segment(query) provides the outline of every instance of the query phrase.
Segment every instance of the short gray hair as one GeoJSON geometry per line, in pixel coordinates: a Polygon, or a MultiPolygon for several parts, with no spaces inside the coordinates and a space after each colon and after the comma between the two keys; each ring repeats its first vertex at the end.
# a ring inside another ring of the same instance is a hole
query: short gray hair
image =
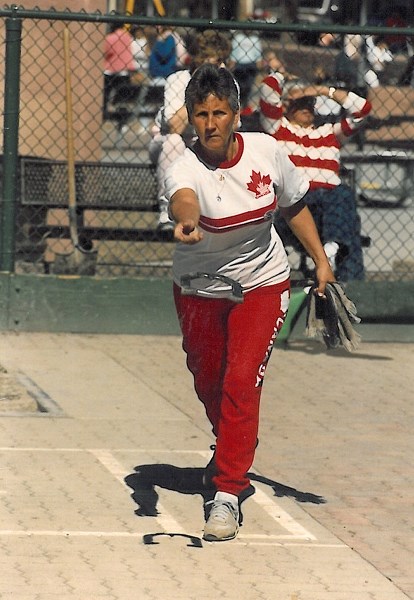
{"type": "Polygon", "coordinates": [[[208,63],[202,65],[196,70],[187,86],[185,93],[185,103],[189,117],[193,114],[195,104],[203,103],[210,94],[211,94],[222,100],[227,99],[230,107],[235,114],[240,108],[239,87],[230,71],[223,67],[208,63]]]}

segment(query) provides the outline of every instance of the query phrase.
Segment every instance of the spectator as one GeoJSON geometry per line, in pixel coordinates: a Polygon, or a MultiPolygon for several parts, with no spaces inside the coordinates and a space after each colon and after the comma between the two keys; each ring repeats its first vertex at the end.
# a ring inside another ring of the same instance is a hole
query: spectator
{"type": "Polygon", "coordinates": [[[386,64],[393,60],[393,55],[389,50],[386,42],[384,36],[362,36],[359,34],[345,34],[343,40],[343,46],[336,58],[335,65],[335,77],[339,84],[341,82],[346,88],[363,90],[367,87],[374,88],[380,85],[383,72],[386,64]]]}
{"type": "Polygon", "coordinates": [[[131,76],[131,84],[137,89],[135,111],[138,115],[149,86],[149,58],[151,47],[149,40],[144,27],[138,26],[131,27],[131,33],[133,37],[132,44],[132,51],[135,71],[131,76]]]}
{"type": "Polygon", "coordinates": [[[260,400],[266,368],[289,304],[289,267],[283,246],[272,225],[271,215],[276,205],[276,188],[279,205],[295,233],[309,249],[317,267],[317,293],[323,297],[327,282],[333,281],[333,275],[308,209],[301,202],[309,184],[290,161],[284,149],[274,139],[262,133],[237,133],[240,105],[236,83],[229,70],[206,63],[195,72],[186,89],[185,100],[190,120],[197,134],[197,142],[173,163],[167,173],[166,186],[172,215],[176,222],[174,233],[177,243],[173,260],[174,298],[183,338],[183,347],[187,356],[187,365],[194,378],[194,386],[199,399],[203,404],[216,440],[215,451],[204,472],[203,482],[206,491],[204,539],[213,542],[229,540],[236,537],[241,520],[240,503],[252,493],[248,473],[254,459],[258,433],[260,400]],[[243,302],[233,302],[224,294],[222,281],[203,279],[193,295],[182,294],[183,276],[203,271],[235,279],[241,288],[243,302]]]}
{"type": "Polygon", "coordinates": [[[246,31],[238,31],[233,35],[232,46],[232,50],[230,58],[229,65],[240,87],[241,115],[251,112],[249,105],[252,93],[253,86],[257,76],[263,65],[262,50],[262,45],[261,40],[256,32],[246,31]]]}
{"type": "Polygon", "coordinates": [[[188,56],[185,46],[181,37],[177,32],[173,31],[171,27],[163,26],[158,26],[157,29],[158,34],[155,42],[151,49],[149,60],[149,71],[152,78],[166,78],[176,71],[185,67],[188,56]]]}
{"type": "Polygon", "coordinates": [[[144,81],[148,80],[149,70],[149,57],[151,49],[149,41],[145,31],[145,28],[141,26],[136,26],[131,29],[131,33],[133,37],[132,44],[132,49],[135,71],[142,75],[144,81]]]}
{"type": "Polygon", "coordinates": [[[105,38],[104,45],[104,84],[103,107],[103,118],[104,120],[110,117],[109,105],[116,95],[122,94],[124,100],[128,101],[129,97],[133,95],[133,91],[130,85],[130,77],[136,68],[133,57],[132,50],[133,36],[125,29],[123,24],[118,22],[111,25],[110,31],[105,38]]]}
{"type": "MultiPolygon", "coordinates": [[[[305,201],[314,216],[321,238],[330,257],[337,279],[343,281],[364,278],[359,219],[352,190],[342,183],[340,176],[340,148],[352,135],[356,133],[372,108],[368,101],[354,93],[328,86],[306,86],[299,82],[286,85],[283,93],[284,79],[280,74],[275,73],[264,79],[261,89],[261,120],[263,129],[277,139],[285,143],[291,159],[306,175],[310,181],[310,190],[305,197],[305,201]],[[334,100],[344,109],[345,114],[340,122],[324,124],[318,127],[314,127],[315,113],[315,97],[322,95],[334,100]]],[[[275,224],[285,242],[290,243],[289,233],[280,218],[276,218],[275,224]]]]}
{"type": "Polygon", "coordinates": [[[190,56],[183,38],[174,28],[172,34],[175,40],[176,44],[177,69],[183,69],[188,68],[189,63],[190,59],[190,56]]]}
{"type": "Polygon", "coordinates": [[[212,30],[207,30],[198,34],[192,45],[188,46],[191,56],[189,69],[176,72],[167,78],[164,93],[164,103],[156,117],[149,149],[150,157],[153,162],[157,164],[157,172],[159,207],[159,217],[158,230],[165,233],[172,232],[173,224],[168,215],[168,205],[165,195],[165,172],[167,168],[175,158],[182,154],[187,146],[191,146],[195,138],[194,130],[188,122],[187,112],[185,106],[185,90],[192,74],[198,66],[206,62],[221,64],[227,62],[231,49],[231,42],[225,34],[212,30]]]}
{"type": "MultiPolygon", "coordinates": [[[[410,27],[405,17],[403,7],[396,6],[391,8],[391,12],[386,18],[384,22],[384,26],[391,28],[403,28],[410,27]]],[[[387,34],[385,37],[385,41],[391,53],[405,52],[407,51],[408,41],[406,36],[395,34],[387,34]]]]}
{"type": "Polygon", "coordinates": [[[389,49],[384,36],[367,36],[365,41],[366,47],[366,57],[369,67],[365,74],[365,82],[372,88],[378,87],[380,84],[382,74],[387,63],[392,62],[393,56],[389,49]]]}
{"type": "Polygon", "coordinates": [[[362,40],[362,36],[358,34],[344,34],[342,42],[342,47],[336,58],[334,71],[336,80],[343,85],[346,89],[350,89],[354,91],[358,89],[362,90],[366,88],[366,83],[364,77],[366,69],[366,63],[365,58],[362,54],[361,50],[362,40]]]}

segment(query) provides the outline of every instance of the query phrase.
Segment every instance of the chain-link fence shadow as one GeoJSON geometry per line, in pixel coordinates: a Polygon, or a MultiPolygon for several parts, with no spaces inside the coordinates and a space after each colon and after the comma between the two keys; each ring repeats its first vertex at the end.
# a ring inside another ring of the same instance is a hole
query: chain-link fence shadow
{"type": "MultiPolygon", "coordinates": [[[[76,227],[81,242],[97,252],[96,274],[103,276],[146,276],[169,277],[174,247],[170,223],[160,218],[163,207],[160,179],[160,152],[167,137],[176,134],[188,147],[194,136],[181,110],[182,124],[173,120],[183,105],[183,91],[193,69],[204,60],[212,60],[211,46],[232,71],[240,86],[241,108],[241,131],[263,131],[267,103],[275,137],[288,107],[288,84],[299,81],[304,90],[317,85],[314,127],[341,127],[340,144],[332,139],[322,142],[339,152],[316,157],[320,169],[338,174],[339,182],[351,190],[359,224],[353,233],[360,241],[363,267],[357,276],[351,271],[344,279],[400,280],[413,279],[414,109],[413,64],[410,29],[391,46],[383,34],[341,32],[332,35],[316,30],[316,44],[304,44],[298,34],[252,23],[250,28],[235,22],[214,32],[228,41],[227,57],[218,52],[221,41],[212,39],[211,27],[192,21],[169,28],[159,19],[136,19],[125,28],[121,18],[95,20],[54,18],[21,18],[21,60],[16,70],[20,79],[20,104],[17,173],[17,206],[14,255],[16,272],[52,273],[56,255],[73,252],[72,226],[76,227]],[[68,211],[71,183],[68,162],[68,92],[71,96],[73,138],[75,211],[68,211]],[[349,91],[373,105],[369,114],[355,114],[355,106],[336,92],[349,91]],[[263,82],[274,73],[280,73],[280,91],[272,87],[272,98],[263,82]],[[354,130],[347,120],[350,112],[365,122],[354,130]],[[64,53],[64,29],[69,30],[69,59],[64,53]],[[169,77],[175,72],[177,97],[169,77]],[[169,104],[169,118],[160,110],[169,104]],[[280,104],[273,95],[277,90],[280,96],[280,104]]],[[[293,269],[303,268],[304,258],[299,248],[287,246],[293,269]]],[[[182,147],[175,141],[163,167],[182,147]]],[[[0,21],[5,37],[7,13],[0,21]]],[[[284,140],[290,153],[293,140],[284,140]]],[[[339,210],[337,220],[349,218],[339,210]]],[[[314,157],[316,144],[308,153],[314,157]]],[[[3,159],[2,172],[9,164],[3,159]]],[[[3,68],[2,79],[8,75],[3,68]]]]}

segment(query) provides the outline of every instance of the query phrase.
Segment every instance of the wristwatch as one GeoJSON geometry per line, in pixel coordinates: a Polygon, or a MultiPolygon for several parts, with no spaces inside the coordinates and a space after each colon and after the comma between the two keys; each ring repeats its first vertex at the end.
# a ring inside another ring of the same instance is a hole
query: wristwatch
{"type": "Polygon", "coordinates": [[[333,99],[333,95],[336,91],[336,88],[334,87],[329,87],[328,97],[331,99],[333,99]]]}

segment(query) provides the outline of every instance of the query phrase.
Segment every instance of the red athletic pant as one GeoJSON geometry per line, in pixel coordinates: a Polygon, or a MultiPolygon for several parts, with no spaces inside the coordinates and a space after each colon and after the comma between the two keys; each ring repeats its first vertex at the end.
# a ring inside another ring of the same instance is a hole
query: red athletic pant
{"type": "Polygon", "coordinates": [[[195,391],[204,406],[216,439],[215,462],[218,474],[212,479],[217,490],[238,495],[251,484],[246,475],[253,462],[258,434],[260,397],[265,370],[278,332],[282,327],[288,306],[290,291],[289,280],[281,284],[263,287],[244,294],[244,302],[239,304],[226,299],[210,299],[194,296],[181,295],[180,288],[174,284],[174,299],[183,336],[183,348],[187,355],[187,365],[194,378],[195,391]]]}

